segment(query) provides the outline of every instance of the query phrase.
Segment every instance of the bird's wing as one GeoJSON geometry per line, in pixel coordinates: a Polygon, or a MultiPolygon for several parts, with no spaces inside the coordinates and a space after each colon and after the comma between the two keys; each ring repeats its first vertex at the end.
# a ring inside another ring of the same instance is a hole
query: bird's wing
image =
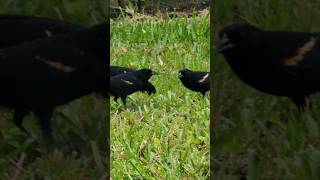
{"type": "Polygon", "coordinates": [[[310,69],[308,63],[313,62],[313,58],[319,57],[320,33],[310,33],[288,32],[274,32],[268,32],[258,36],[256,39],[259,39],[258,44],[257,42],[250,48],[254,49],[248,55],[254,59],[250,68],[254,68],[257,73],[269,73],[270,76],[276,75],[281,76],[278,78],[284,77],[284,79],[292,79],[292,80],[301,78],[301,73],[304,73],[306,69],[310,69]],[[258,58],[261,57],[261,60],[258,58]]]}
{"type": "Polygon", "coordinates": [[[210,73],[208,72],[202,72],[198,78],[197,83],[203,86],[209,86],[210,82],[210,73]]]}
{"type": "Polygon", "coordinates": [[[143,85],[142,81],[134,76],[125,74],[121,74],[121,75],[114,76],[110,78],[111,90],[111,91],[116,90],[128,91],[133,92],[140,90],[143,86],[143,85]]]}
{"type": "Polygon", "coordinates": [[[48,81],[69,78],[73,76],[78,76],[82,72],[88,72],[91,67],[93,63],[90,63],[90,56],[86,55],[70,43],[63,42],[63,37],[61,40],[57,39],[50,40],[44,39],[35,41],[10,48],[0,50],[0,79],[27,81],[48,81]]]}
{"type": "Polygon", "coordinates": [[[318,36],[309,36],[306,40],[296,47],[294,51],[289,55],[287,55],[283,56],[280,60],[280,64],[281,64],[284,70],[285,75],[287,75],[293,77],[298,77],[302,79],[303,80],[306,78],[316,78],[320,80],[320,74],[318,73],[320,68],[320,37],[318,36]]]}

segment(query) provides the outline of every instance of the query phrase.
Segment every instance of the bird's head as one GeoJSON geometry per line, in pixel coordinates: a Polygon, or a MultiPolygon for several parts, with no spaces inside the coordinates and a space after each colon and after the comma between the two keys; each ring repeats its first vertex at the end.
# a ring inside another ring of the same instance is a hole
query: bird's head
{"type": "Polygon", "coordinates": [[[156,75],[158,75],[158,73],[150,69],[146,68],[142,69],[141,69],[135,72],[137,75],[138,76],[143,79],[145,80],[149,80],[151,76],[156,75]]]}
{"type": "Polygon", "coordinates": [[[192,71],[188,69],[181,69],[183,70],[179,70],[178,75],[179,79],[182,79],[186,77],[187,73],[191,72],[192,71]]]}
{"type": "Polygon", "coordinates": [[[242,45],[246,43],[246,40],[248,40],[252,34],[252,33],[262,31],[262,30],[251,25],[247,23],[234,23],[229,25],[222,29],[219,33],[219,37],[220,41],[218,47],[218,51],[223,54],[224,54],[242,47],[242,45]]]}

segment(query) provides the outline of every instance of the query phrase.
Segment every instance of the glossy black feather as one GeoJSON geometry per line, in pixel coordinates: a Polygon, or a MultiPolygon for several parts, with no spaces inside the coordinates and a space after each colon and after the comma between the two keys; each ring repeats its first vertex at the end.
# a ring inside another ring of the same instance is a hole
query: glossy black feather
{"type": "Polygon", "coordinates": [[[139,91],[144,92],[148,92],[149,95],[153,93],[156,93],[156,90],[154,86],[149,82],[148,81],[151,76],[155,74],[152,70],[148,69],[142,69],[135,71],[117,75],[110,78],[110,94],[115,97],[114,98],[116,102],[119,97],[120,97],[125,105],[126,103],[126,97],[131,94],[139,91]]]}

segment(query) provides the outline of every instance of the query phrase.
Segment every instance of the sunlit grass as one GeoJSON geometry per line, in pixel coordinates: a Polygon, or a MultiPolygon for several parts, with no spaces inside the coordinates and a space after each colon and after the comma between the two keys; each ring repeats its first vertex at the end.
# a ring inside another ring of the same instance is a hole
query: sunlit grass
{"type": "Polygon", "coordinates": [[[207,12],[204,16],[184,17],[170,19],[165,17],[146,17],[142,19],[134,18],[124,18],[111,22],[111,65],[118,65],[136,68],[148,67],[160,73],[160,75],[152,77],[150,81],[156,86],[157,93],[151,96],[141,93],[136,93],[128,97],[126,108],[121,102],[115,103],[111,98],[111,173],[114,178],[124,177],[129,178],[160,178],[174,179],[184,177],[195,177],[196,179],[208,177],[209,169],[209,94],[205,97],[189,90],[184,87],[177,77],[179,69],[186,68],[197,70],[209,71],[209,17],[207,12]]]}

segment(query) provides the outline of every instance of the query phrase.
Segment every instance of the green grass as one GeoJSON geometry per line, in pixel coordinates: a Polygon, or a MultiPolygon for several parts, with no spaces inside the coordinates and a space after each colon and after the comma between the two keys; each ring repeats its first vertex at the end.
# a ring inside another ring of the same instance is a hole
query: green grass
{"type": "Polygon", "coordinates": [[[116,103],[111,100],[111,174],[113,178],[139,179],[143,178],[150,179],[178,179],[182,177],[194,177],[199,180],[209,176],[209,94],[204,97],[197,93],[192,92],[184,87],[177,77],[178,70],[184,68],[209,71],[209,15],[207,13],[198,17],[179,17],[171,19],[164,17],[137,17],[129,18],[125,17],[111,22],[111,65],[118,65],[136,68],[150,67],[161,75],[152,77],[150,81],[156,86],[157,93],[151,96],[141,93],[136,93],[127,98],[127,107],[123,106],[122,102],[116,103]]]}
{"type": "MultiPolygon", "coordinates": [[[[213,52],[213,64],[215,81],[214,92],[215,110],[214,121],[218,123],[214,129],[214,137],[212,165],[215,179],[239,179],[242,177],[249,179],[320,179],[320,146],[319,142],[320,134],[320,106],[319,95],[312,96],[313,106],[310,111],[299,115],[296,108],[289,99],[281,97],[276,97],[259,92],[248,86],[239,80],[230,69],[223,57],[215,52],[213,52]]],[[[270,29],[304,31],[320,31],[319,12],[320,2],[308,0],[294,0],[282,1],[272,0],[268,1],[258,0],[254,1],[221,0],[215,1],[214,8],[214,20],[213,25],[216,31],[235,20],[244,20],[263,28],[270,29]],[[238,6],[238,10],[234,10],[234,5],[238,6]]],[[[217,44],[217,38],[213,41],[217,44]]]]}
{"type": "MultiPolygon", "coordinates": [[[[52,118],[54,143],[47,147],[42,137],[40,129],[36,122],[35,117],[31,115],[26,118],[24,124],[36,137],[38,141],[33,141],[25,136],[13,123],[12,118],[12,111],[9,109],[1,108],[0,121],[0,179],[101,179],[105,179],[107,173],[105,169],[107,165],[106,148],[106,104],[101,97],[98,98],[92,95],[87,96],[60,107],[56,110],[52,118]]],[[[0,14],[18,14],[42,16],[68,20],[86,25],[91,25],[106,19],[106,7],[108,1],[103,0],[96,3],[84,0],[73,1],[55,0],[46,1],[30,0],[26,1],[22,0],[13,1],[9,0],[0,0],[0,14]]]]}

